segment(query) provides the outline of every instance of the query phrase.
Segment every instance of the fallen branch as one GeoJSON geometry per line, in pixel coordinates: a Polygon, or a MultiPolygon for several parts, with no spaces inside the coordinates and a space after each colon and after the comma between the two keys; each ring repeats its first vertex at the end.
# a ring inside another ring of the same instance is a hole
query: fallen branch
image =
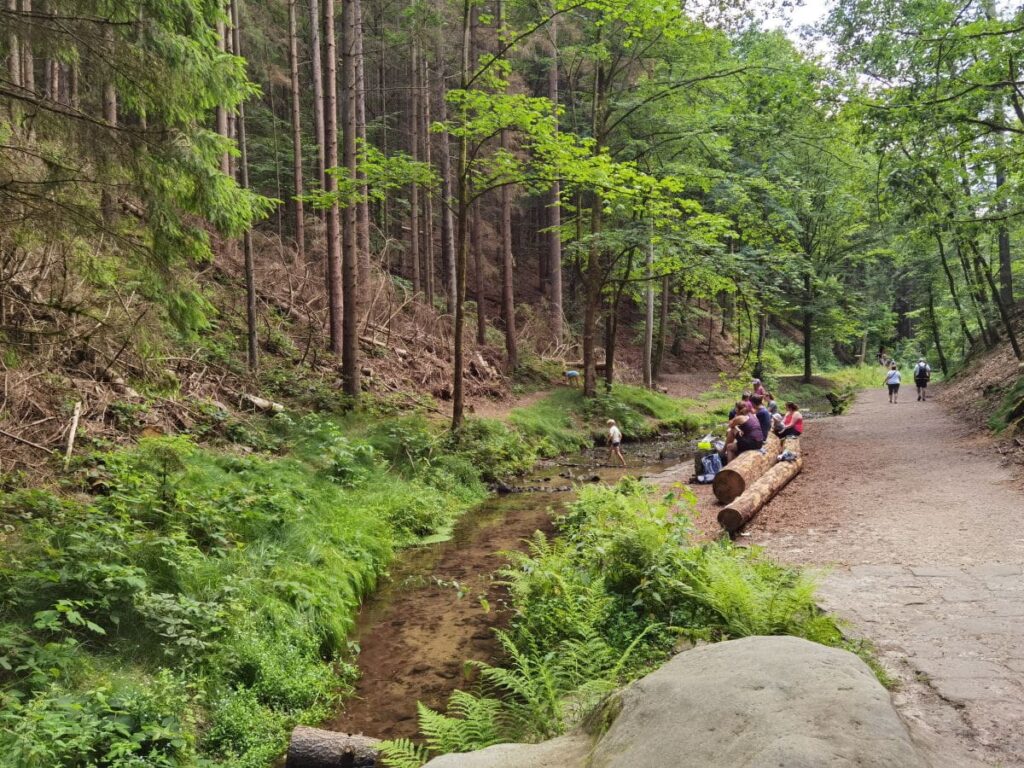
{"type": "Polygon", "coordinates": [[[77,401],[74,407],[66,448],[64,460],[64,470],[68,469],[72,455],[78,427],[82,410],[82,401],[77,401]]]}
{"type": "Polygon", "coordinates": [[[38,444],[1,429],[0,430],[0,434],[26,445],[48,453],[54,453],[54,450],[38,444]]]}

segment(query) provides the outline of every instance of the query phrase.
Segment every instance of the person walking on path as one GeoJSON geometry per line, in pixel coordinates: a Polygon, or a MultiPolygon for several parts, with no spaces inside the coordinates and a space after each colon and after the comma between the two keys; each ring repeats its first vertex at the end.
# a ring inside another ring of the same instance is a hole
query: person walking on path
{"type": "Polygon", "coordinates": [[[914,369],[913,374],[917,391],[917,401],[926,401],[926,390],[931,374],[931,368],[924,357],[921,357],[914,369]]]}
{"type": "Polygon", "coordinates": [[[884,382],[888,389],[889,402],[894,404],[898,402],[898,393],[901,382],[901,375],[895,362],[893,362],[885,378],[884,382]]]}
{"type": "Polygon", "coordinates": [[[613,457],[617,457],[622,466],[626,467],[626,461],[621,451],[622,433],[618,427],[614,419],[607,419],[608,430],[609,450],[609,461],[613,457]]]}

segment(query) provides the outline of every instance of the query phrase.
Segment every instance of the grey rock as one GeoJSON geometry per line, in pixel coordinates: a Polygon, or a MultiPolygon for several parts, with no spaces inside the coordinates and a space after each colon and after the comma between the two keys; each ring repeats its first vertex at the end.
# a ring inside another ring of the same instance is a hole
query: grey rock
{"type": "Polygon", "coordinates": [[[821,768],[826,766],[868,768],[927,768],[885,692],[866,665],[853,654],[792,637],[757,637],[698,647],[677,655],[661,668],[620,692],[603,710],[604,720],[615,718],[604,735],[587,736],[582,730],[538,745],[501,744],[475,753],[442,756],[426,764],[431,768],[821,768]]]}
{"type": "Polygon", "coordinates": [[[831,766],[856,766],[860,768],[925,768],[922,760],[892,705],[888,694],[861,660],[848,652],[789,637],[755,637],[701,647],[674,657],[665,666],[625,689],[621,695],[621,713],[597,745],[589,768],[793,768],[831,766]]]}

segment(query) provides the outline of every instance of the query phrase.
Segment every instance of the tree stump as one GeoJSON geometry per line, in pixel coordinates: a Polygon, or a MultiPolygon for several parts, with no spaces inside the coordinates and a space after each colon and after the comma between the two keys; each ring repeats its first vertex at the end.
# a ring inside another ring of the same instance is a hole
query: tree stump
{"type": "Polygon", "coordinates": [[[297,726],[292,733],[286,759],[285,768],[377,768],[379,755],[376,746],[381,740],[361,735],[353,735],[303,726],[297,726]]]}
{"type": "Polygon", "coordinates": [[[772,433],[765,442],[763,451],[748,451],[738,456],[717,474],[712,484],[712,491],[720,503],[728,504],[744,493],[748,487],[774,465],[781,450],[780,439],[772,433]]]}

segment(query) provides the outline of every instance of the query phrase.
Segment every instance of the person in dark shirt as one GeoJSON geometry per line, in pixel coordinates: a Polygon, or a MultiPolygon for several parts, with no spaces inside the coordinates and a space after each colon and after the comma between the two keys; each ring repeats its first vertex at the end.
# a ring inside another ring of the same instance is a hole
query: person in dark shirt
{"type": "Polygon", "coordinates": [[[743,401],[736,404],[736,416],[730,420],[725,449],[727,460],[731,461],[744,452],[750,450],[758,450],[762,447],[764,440],[759,421],[753,412],[751,403],[743,401]]]}
{"type": "Polygon", "coordinates": [[[761,428],[762,439],[767,439],[771,429],[772,414],[763,403],[763,398],[759,395],[754,394],[751,398],[750,402],[753,407],[755,415],[761,428]]]}

